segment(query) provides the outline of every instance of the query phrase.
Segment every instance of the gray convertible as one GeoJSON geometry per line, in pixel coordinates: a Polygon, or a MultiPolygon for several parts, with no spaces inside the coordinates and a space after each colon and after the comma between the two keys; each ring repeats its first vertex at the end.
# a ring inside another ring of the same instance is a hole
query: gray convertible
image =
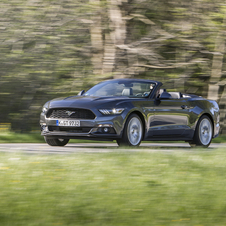
{"type": "Polygon", "coordinates": [[[54,99],[44,104],[40,117],[41,135],[43,135],[47,143],[52,146],[65,146],[71,138],[72,139],[116,140],[119,146],[138,146],[143,141],[185,141],[189,142],[191,146],[197,146],[208,147],[212,139],[218,136],[219,132],[219,106],[215,101],[206,99],[199,96],[177,92],[169,92],[165,89],[161,89],[162,83],[157,81],[137,79],[115,79],[102,82],[96,85],[86,92],[82,91],[76,96],[54,99]]]}

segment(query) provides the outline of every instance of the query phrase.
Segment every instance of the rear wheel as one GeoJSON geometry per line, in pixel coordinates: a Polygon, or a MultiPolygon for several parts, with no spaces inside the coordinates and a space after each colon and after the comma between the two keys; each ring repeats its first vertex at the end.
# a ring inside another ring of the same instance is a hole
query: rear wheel
{"type": "Polygon", "coordinates": [[[131,114],[127,120],[124,128],[123,133],[122,139],[118,139],[117,142],[119,146],[139,146],[140,142],[141,143],[143,136],[143,125],[141,120],[139,116],[135,114],[131,114]]]}
{"type": "Polygon", "coordinates": [[[205,115],[201,117],[198,122],[196,128],[193,140],[190,142],[189,143],[191,146],[192,147],[198,146],[203,147],[208,147],[210,144],[212,140],[213,132],[213,126],[211,121],[209,117],[205,115]]]}
{"type": "Polygon", "coordinates": [[[45,136],[44,138],[47,144],[49,144],[51,146],[65,146],[69,141],[69,139],[63,139],[53,138],[49,138],[45,136]]]}

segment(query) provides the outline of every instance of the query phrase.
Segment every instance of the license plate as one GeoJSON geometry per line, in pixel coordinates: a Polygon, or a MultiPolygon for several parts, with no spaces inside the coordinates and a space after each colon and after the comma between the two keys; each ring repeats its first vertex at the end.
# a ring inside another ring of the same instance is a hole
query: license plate
{"type": "Polygon", "coordinates": [[[56,125],[59,126],[75,127],[79,127],[80,125],[80,121],[78,120],[56,120],[56,125]]]}

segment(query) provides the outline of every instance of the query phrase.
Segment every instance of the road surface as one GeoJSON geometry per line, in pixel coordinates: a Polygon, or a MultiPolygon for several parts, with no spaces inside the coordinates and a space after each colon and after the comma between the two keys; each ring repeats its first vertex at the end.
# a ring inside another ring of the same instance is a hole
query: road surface
{"type": "MultiPolygon", "coordinates": [[[[5,144],[0,144],[0,152],[20,152],[28,153],[51,154],[67,154],[81,152],[98,152],[96,153],[102,152],[127,151],[177,151],[181,150],[186,151],[192,151],[196,149],[190,148],[189,144],[185,143],[142,143],[140,147],[132,148],[124,148],[118,147],[117,143],[70,143],[63,147],[53,147],[48,145],[44,143],[43,144],[37,143],[9,143],[5,144]]],[[[226,143],[216,144],[212,143],[208,149],[203,149],[210,151],[214,150],[217,148],[222,148],[226,147],[226,143]]]]}

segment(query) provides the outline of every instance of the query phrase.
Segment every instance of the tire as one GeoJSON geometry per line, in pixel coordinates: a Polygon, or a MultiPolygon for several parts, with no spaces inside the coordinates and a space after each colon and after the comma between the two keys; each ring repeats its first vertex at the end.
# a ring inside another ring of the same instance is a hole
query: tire
{"type": "Polygon", "coordinates": [[[117,140],[117,144],[120,146],[139,146],[143,138],[143,124],[139,116],[135,114],[131,114],[128,118],[125,124],[124,131],[123,129],[123,134],[122,138],[117,140]]]}
{"type": "Polygon", "coordinates": [[[69,141],[69,139],[61,139],[53,138],[49,138],[45,136],[44,138],[47,144],[51,146],[65,146],[69,141]]]}
{"type": "Polygon", "coordinates": [[[189,143],[191,147],[202,147],[207,148],[210,144],[212,140],[213,134],[213,126],[211,121],[209,117],[205,115],[199,119],[199,120],[197,124],[194,136],[192,141],[190,142],[189,143]]]}

